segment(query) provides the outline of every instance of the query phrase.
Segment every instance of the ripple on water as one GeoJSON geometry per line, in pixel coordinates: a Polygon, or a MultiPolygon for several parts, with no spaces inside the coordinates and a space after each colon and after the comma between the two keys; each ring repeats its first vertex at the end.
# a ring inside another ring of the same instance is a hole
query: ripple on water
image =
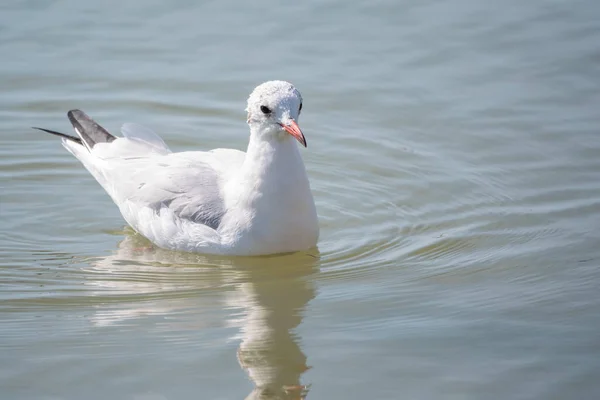
{"type": "MultiPolygon", "coordinates": [[[[472,163],[476,158],[450,160],[435,152],[406,151],[406,159],[400,160],[371,142],[363,146],[363,152],[377,154],[377,158],[357,158],[350,171],[339,164],[335,156],[317,161],[313,167],[318,178],[316,197],[327,196],[329,201],[318,204],[323,227],[335,226],[324,231],[320,242],[323,278],[341,281],[362,279],[388,268],[401,268],[406,279],[444,273],[462,274],[494,268],[500,263],[519,258],[543,257],[548,248],[566,248],[576,242],[576,233],[586,229],[572,225],[577,215],[600,211],[600,192],[595,182],[590,181],[586,166],[597,170],[595,161],[589,159],[577,166],[540,157],[498,157],[493,148],[477,153],[479,162],[489,156],[483,168],[472,163]],[[559,186],[548,172],[552,167],[558,175],[569,175],[573,178],[562,180],[559,186]],[[367,179],[375,170],[378,179],[367,179]],[[348,207],[349,204],[360,204],[360,207],[348,207]]],[[[405,148],[414,147],[408,143],[405,148]]]]}

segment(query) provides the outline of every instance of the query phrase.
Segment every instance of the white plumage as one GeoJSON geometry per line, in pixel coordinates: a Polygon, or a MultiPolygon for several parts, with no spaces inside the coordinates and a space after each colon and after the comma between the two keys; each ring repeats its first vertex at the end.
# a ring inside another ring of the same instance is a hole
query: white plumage
{"type": "Polygon", "coordinates": [[[64,146],[81,161],[116,203],[127,223],[158,246],[166,249],[220,254],[243,255],[259,255],[306,250],[316,245],[319,231],[316,211],[304,165],[295,139],[305,145],[305,140],[296,123],[301,112],[302,96],[289,82],[271,81],[258,86],[248,98],[248,122],[251,132],[247,153],[231,149],[218,149],[205,152],[197,151],[173,153],[159,136],[149,129],[137,124],[124,124],[122,130],[123,137],[115,138],[79,110],[70,111],[69,116],[80,139],[61,134],[64,146]]]}

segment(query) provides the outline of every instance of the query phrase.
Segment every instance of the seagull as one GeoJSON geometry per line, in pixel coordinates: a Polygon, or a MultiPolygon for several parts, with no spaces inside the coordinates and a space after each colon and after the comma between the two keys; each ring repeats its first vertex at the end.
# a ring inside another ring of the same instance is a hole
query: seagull
{"type": "Polygon", "coordinates": [[[77,109],[69,111],[67,115],[78,137],[43,128],[35,128],[61,137],[63,146],[79,160],[110,196],[129,225],[159,247],[172,250],[213,254],[249,256],[305,251],[316,246],[319,234],[317,213],[305,167],[296,141],[306,148],[306,140],[297,122],[302,109],[302,95],[291,83],[283,81],[268,81],[256,87],[248,98],[246,111],[250,134],[247,152],[221,148],[208,151],[172,152],[158,135],[140,124],[126,123],[121,127],[122,137],[114,136],[83,112],[77,109]]]}

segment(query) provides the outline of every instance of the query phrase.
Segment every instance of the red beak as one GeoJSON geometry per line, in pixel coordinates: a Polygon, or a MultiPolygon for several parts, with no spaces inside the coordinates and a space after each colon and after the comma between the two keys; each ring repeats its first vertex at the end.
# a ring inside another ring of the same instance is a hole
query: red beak
{"type": "Polygon", "coordinates": [[[287,122],[287,124],[280,123],[281,127],[285,130],[297,140],[305,147],[307,147],[306,139],[305,138],[303,134],[295,120],[291,119],[287,122]]]}

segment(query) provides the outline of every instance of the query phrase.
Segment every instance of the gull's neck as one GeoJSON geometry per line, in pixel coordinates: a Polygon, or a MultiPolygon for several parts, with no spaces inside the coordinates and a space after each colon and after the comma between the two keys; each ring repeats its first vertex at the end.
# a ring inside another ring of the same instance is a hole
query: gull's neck
{"type": "Polygon", "coordinates": [[[242,168],[242,172],[247,178],[251,178],[255,184],[257,178],[262,185],[281,183],[306,176],[305,168],[296,140],[287,134],[281,138],[271,136],[267,138],[263,135],[258,134],[251,132],[245,160],[242,168]]]}
{"type": "Polygon", "coordinates": [[[308,248],[315,245],[318,234],[318,227],[315,206],[305,168],[295,138],[285,136],[281,138],[264,135],[256,135],[252,132],[244,162],[236,177],[229,183],[226,195],[226,202],[229,210],[222,223],[222,233],[231,240],[235,241],[238,247],[259,248],[277,252],[291,251],[298,248],[299,243],[308,248]]]}

